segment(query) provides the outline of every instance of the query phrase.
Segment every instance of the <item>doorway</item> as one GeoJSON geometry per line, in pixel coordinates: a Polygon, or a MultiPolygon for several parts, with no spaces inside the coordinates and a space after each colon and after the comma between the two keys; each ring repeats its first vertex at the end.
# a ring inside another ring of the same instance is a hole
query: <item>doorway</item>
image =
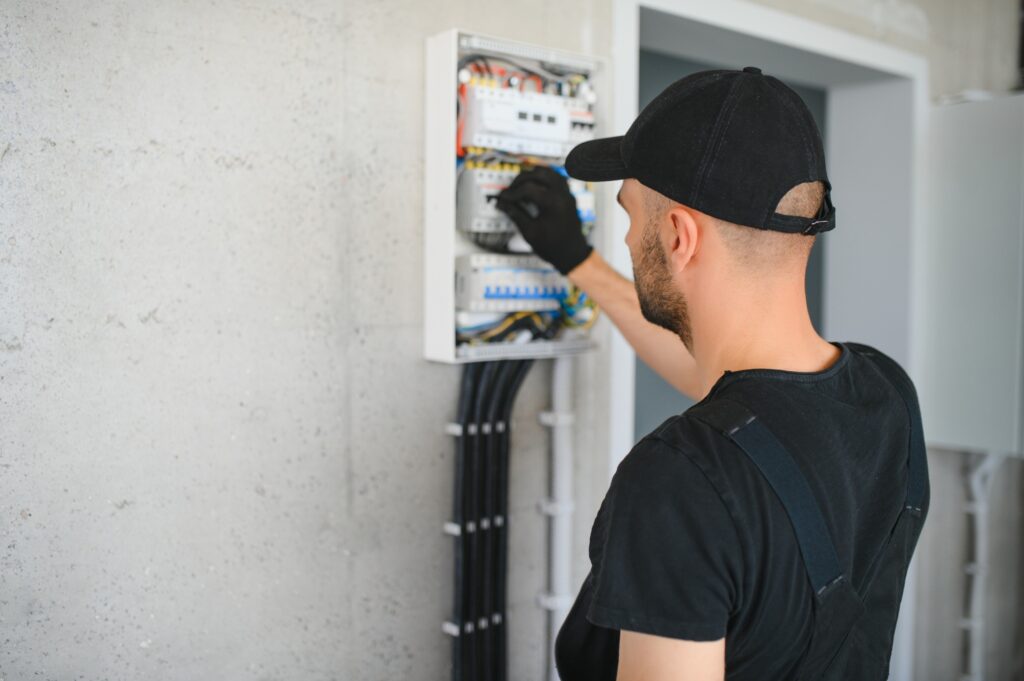
{"type": "MultiPolygon", "coordinates": [[[[924,305],[912,303],[923,295],[927,206],[923,184],[927,173],[928,69],[926,58],[748,0],[612,0],[612,44],[611,75],[616,95],[610,104],[611,126],[602,134],[622,134],[636,118],[641,100],[641,60],[647,52],[684,59],[694,64],[734,68],[755,65],[787,82],[824,93],[823,136],[837,218],[837,228],[819,236],[814,251],[818,251],[816,328],[827,339],[858,341],[884,349],[914,376],[919,375],[922,357],[915,342],[924,324],[924,305]]],[[[609,422],[607,471],[609,478],[636,441],[636,389],[638,377],[635,355],[620,333],[612,332],[608,339],[609,413],[617,416],[609,422]]],[[[623,240],[629,220],[615,205],[611,191],[600,197],[603,220],[601,239],[606,259],[621,272],[631,273],[631,260],[623,240]]],[[[890,669],[893,681],[907,681],[913,677],[912,656],[914,596],[912,563],[898,625],[890,669]]],[[[676,401],[670,414],[684,410],[687,403],[676,401]]]]}

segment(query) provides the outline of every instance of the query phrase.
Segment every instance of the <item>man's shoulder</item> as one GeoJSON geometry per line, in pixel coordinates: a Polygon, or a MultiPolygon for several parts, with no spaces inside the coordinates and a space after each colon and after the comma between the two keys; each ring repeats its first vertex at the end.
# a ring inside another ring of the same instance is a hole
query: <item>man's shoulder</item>
{"type": "Polygon", "coordinates": [[[696,487],[705,487],[720,492],[721,476],[717,469],[722,450],[736,446],[723,435],[690,414],[685,412],[668,419],[640,440],[620,462],[612,479],[613,486],[641,489],[653,493],[663,488],[675,493],[696,487]]]}
{"type": "Polygon", "coordinates": [[[913,411],[919,411],[917,391],[915,384],[908,372],[896,359],[875,347],[866,344],[853,342],[844,343],[856,354],[866,358],[873,367],[899,396],[899,399],[907,401],[907,407],[913,411]]]}
{"type": "Polygon", "coordinates": [[[868,359],[884,373],[890,376],[894,374],[905,380],[912,385],[914,385],[908,373],[902,365],[894,358],[876,347],[863,343],[847,341],[843,344],[856,354],[868,359]]]}
{"type": "Polygon", "coordinates": [[[667,419],[650,433],[644,440],[649,440],[649,447],[670,451],[692,458],[703,458],[708,454],[717,455],[723,447],[727,447],[732,443],[722,433],[700,417],[700,407],[707,403],[702,401],[681,413],[667,419]]]}

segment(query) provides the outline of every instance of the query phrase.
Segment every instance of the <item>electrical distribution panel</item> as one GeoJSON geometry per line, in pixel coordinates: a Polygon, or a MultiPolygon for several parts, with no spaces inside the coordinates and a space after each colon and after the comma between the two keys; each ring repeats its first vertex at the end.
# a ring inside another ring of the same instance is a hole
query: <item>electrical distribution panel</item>
{"type": "Polygon", "coordinates": [[[485,312],[531,310],[559,310],[561,301],[569,294],[567,281],[541,259],[535,257],[477,253],[458,256],[455,285],[457,309],[474,312],[478,311],[485,312]]]}
{"type": "MultiPolygon", "coordinates": [[[[563,174],[564,157],[576,144],[594,138],[597,94],[592,78],[597,68],[596,60],[554,50],[450,30],[428,39],[427,58],[425,173],[425,353],[428,359],[451,362],[551,356],[590,349],[589,330],[598,315],[595,305],[555,269],[532,253],[511,219],[495,206],[494,199],[522,170],[544,164],[563,174]]],[[[596,221],[595,199],[590,184],[568,178],[581,222],[588,237],[596,221]]]]}

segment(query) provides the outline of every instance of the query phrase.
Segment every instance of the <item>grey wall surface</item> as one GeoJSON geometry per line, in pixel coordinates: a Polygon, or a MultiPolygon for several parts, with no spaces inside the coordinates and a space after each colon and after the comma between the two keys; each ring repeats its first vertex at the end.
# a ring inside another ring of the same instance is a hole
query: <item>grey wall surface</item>
{"type": "MultiPolygon", "coordinates": [[[[918,386],[926,433],[936,446],[931,454],[933,484],[940,485],[922,543],[919,598],[923,640],[917,641],[924,679],[963,664],[957,619],[963,616],[966,593],[962,565],[975,559],[968,552],[973,543],[973,518],[965,514],[967,466],[978,456],[951,451],[960,447],[997,453],[1016,451],[1020,445],[1022,368],[1021,269],[1024,241],[1021,212],[1024,100],[1019,95],[982,102],[941,106],[933,111],[929,135],[932,229],[927,245],[928,334],[918,386]],[[966,213],[965,195],[978,209],[966,213]],[[930,655],[924,649],[925,642],[938,642],[930,655]],[[976,229],[962,230],[969,221],[976,229]],[[956,186],[957,192],[939,190],[956,186]]],[[[1022,460],[1005,461],[994,476],[990,529],[992,533],[985,593],[987,679],[1024,679],[1024,615],[1021,608],[1024,579],[1024,481],[1022,460]]]]}
{"type": "MultiPolygon", "coordinates": [[[[442,679],[447,675],[451,641],[440,629],[451,608],[451,541],[440,529],[450,514],[453,460],[444,425],[453,416],[459,369],[421,360],[423,57],[425,36],[452,26],[606,56],[609,21],[604,3],[470,3],[330,2],[6,2],[0,5],[0,643],[1,679],[442,679]]],[[[545,585],[545,522],[534,506],[546,493],[548,435],[535,418],[548,404],[549,365],[541,362],[527,381],[514,416],[515,454],[512,461],[510,631],[512,679],[537,679],[543,674],[545,614],[534,601],[545,585]]],[[[579,363],[576,580],[583,579],[586,537],[607,481],[602,447],[604,378],[590,358],[579,363]]]]}
{"type": "MultiPolygon", "coordinates": [[[[425,36],[452,26],[604,56],[610,55],[611,0],[421,3],[408,0],[219,3],[138,1],[65,3],[7,0],[0,12],[0,679],[440,679],[447,675],[450,648],[439,627],[450,606],[451,550],[440,528],[450,507],[452,456],[443,425],[453,414],[458,370],[421,360],[422,53],[425,36]]],[[[931,56],[936,94],[968,87],[1005,87],[1012,79],[1016,2],[917,4],[819,0],[765,0],[769,4],[931,56]]],[[[534,505],[545,494],[547,436],[535,417],[548,403],[549,366],[540,365],[528,380],[514,416],[516,447],[512,465],[510,632],[513,680],[539,679],[544,665],[544,615],[533,602],[544,583],[544,522],[534,505]]],[[[604,355],[581,359],[577,383],[575,583],[586,574],[586,541],[607,480],[604,355]]],[[[933,479],[955,488],[958,466],[933,466],[933,479]]],[[[925,540],[940,546],[950,528],[931,522],[925,540]]]]}

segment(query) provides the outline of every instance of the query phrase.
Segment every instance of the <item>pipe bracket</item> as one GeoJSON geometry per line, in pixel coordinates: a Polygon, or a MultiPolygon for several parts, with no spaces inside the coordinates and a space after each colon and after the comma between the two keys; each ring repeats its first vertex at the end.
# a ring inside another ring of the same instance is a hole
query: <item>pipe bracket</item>
{"type": "Polygon", "coordinates": [[[563,427],[572,425],[575,421],[575,414],[571,412],[566,412],[544,411],[539,414],[539,420],[541,424],[551,427],[563,427]]]}

